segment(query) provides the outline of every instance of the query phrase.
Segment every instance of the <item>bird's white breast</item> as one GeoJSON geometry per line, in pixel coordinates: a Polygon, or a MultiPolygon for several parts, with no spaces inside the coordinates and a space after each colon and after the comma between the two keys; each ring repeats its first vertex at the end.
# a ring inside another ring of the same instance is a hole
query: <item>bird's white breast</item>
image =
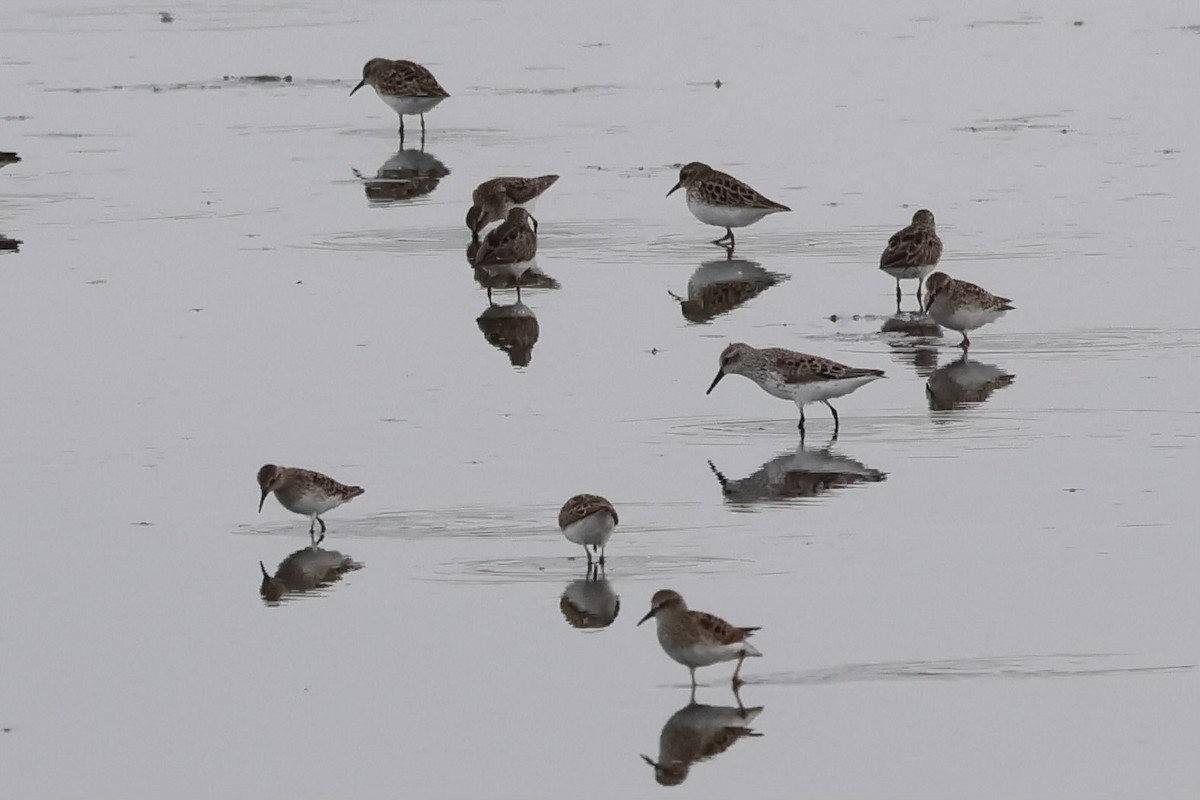
{"type": "Polygon", "coordinates": [[[400,96],[385,94],[376,89],[378,96],[390,107],[400,115],[409,115],[422,114],[428,112],[446,98],[442,97],[422,97],[400,96]]]}

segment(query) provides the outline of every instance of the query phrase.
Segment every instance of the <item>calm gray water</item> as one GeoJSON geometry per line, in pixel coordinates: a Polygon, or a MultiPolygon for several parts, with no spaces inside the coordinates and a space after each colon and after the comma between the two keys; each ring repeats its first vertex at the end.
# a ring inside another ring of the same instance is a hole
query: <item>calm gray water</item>
{"type": "Polygon", "coordinates": [[[1200,58],[1195,3],[1089,3],[1045,12],[1007,2],[889,4],[649,3],[633,8],[527,0],[483,2],[120,5],[15,1],[0,6],[0,148],[24,159],[0,170],[0,233],[24,244],[0,255],[1,481],[9,489],[3,537],[11,563],[0,589],[0,796],[16,798],[629,797],[1192,798],[1198,790],[1200,557],[1193,478],[1200,463],[1196,105],[1185,90],[1200,58]],[[938,214],[948,272],[1014,299],[1017,311],[974,335],[969,364],[958,363],[957,333],[922,340],[879,331],[895,311],[893,282],[875,269],[882,245],[922,205],[938,214]],[[466,263],[464,216],[472,187],[495,174],[562,174],[538,207],[545,289],[522,292],[526,308],[492,311],[466,263]],[[258,595],[259,573],[307,544],[306,523],[270,500],[259,516],[254,472],[265,461],[316,468],[367,491],[329,516],[328,546],[365,565],[324,589],[267,606],[258,595]],[[798,453],[794,409],[736,377],[703,395],[728,341],[803,349],[889,374],[839,403],[843,434],[830,447],[827,411],[812,407],[806,448],[798,453]],[[636,621],[664,586],[735,623],[761,625],[738,716],[725,665],[704,670],[696,707],[688,709],[687,675],[636,621]],[[729,171],[794,209],[742,231],[733,268],[670,189],[679,163],[699,158],[729,171]],[[369,56],[418,59],[453,95],[429,116],[425,154],[397,153],[395,116],[368,91],[347,97],[369,56]],[[560,503],[581,490],[608,495],[622,512],[604,585],[579,584],[584,564],[554,525],[560,503]],[[706,313],[679,304],[732,270],[754,284],[747,303],[706,313]],[[413,197],[387,205],[360,179],[417,169],[413,197]],[[690,767],[671,791],[655,783],[660,747],[690,767]],[[747,734],[705,762],[688,756],[726,726],[747,734]],[[235,80],[257,74],[292,75],[291,83],[235,80]]]}

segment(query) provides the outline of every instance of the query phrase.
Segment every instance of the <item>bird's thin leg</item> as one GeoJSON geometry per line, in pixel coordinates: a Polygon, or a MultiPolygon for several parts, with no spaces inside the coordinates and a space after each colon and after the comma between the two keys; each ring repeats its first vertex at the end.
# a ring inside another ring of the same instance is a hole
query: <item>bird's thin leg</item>
{"type": "Polygon", "coordinates": [[[694,667],[689,667],[690,672],[691,676],[691,684],[693,695],[697,685],[694,667]]]}
{"type": "Polygon", "coordinates": [[[901,299],[902,295],[900,283],[900,279],[898,277],[896,280],[896,297],[898,309],[901,299]]]}
{"type": "Polygon", "coordinates": [[[689,701],[690,704],[693,704],[697,701],[695,700],[696,688],[694,681],[691,689],[689,701]]]}
{"type": "Polygon", "coordinates": [[[740,669],[746,656],[745,650],[739,656],[736,668],[732,679],[732,683],[735,688],[735,690],[743,684],[739,677],[740,669]]]}
{"type": "Polygon", "coordinates": [[[593,564],[593,561],[591,553],[586,545],[584,545],[585,555],[587,559],[587,564],[590,571],[593,564]]]}
{"type": "Polygon", "coordinates": [[[835,408],[827,401],[823,400],[822,402],[829,408],[832,414],[835,424],[833,439],[836,440],[838,436],[839,428],[839,419],[835,408]]]}
{"type": "Polygon", "coordinates": [[[517,302],[521,302],[521,283],[520,278],[517,278],[516,283],[517,302]]]}
{"type": "Polygon", "coordinates": [[[798,424],[798,428],[801,434],[801,439],[803,440],[805,433],[805,416],[804,411],[802,405],[800,408],[800,419],[798,424]]]}
{"type": "Polygon", "coordinates": [[[962,341],[959,346],[965,351],[969,349],[970,343],[969,338],[964,330],[962,341]]]}
{"type": "Polygon", "coordinates": [[[422,142],[424,141],[426,129],[423,113],[420,114],[422,138],[422,142]]]}
{"type": "Polygon", "coordinates": [[[605,547],[602,545],[600,548],[599,565],[602,569],[605,565],[605,547]]]}
{"type": "Polygon", "coordinates": [[[315,544],[315,538],[314,533],[316,522],[316,515],[313,515],[310,521],[310,541],[315,544]]]}
{"type": "Polygon", "coordinates": [[[315,546],[319,547],[323,542],[326,535],[322,534],[316,539],[315,544],[315,546]]]}
{"type": "Polygon", "coordinates": [[[492,302],[492,288],[489,284],[487,287],[487,295],[490,305],[492,302]]]}
{"type": "Polygon", "coordinates": [[[326,525],[322,519],[318,516],[316,516],[316,520],[320,525],[320,530],[323,535],[326,531],[326,525]]]}
{"type": "Polygon", "coordinates": [[[733,692],[738,705],[738,713],[744,718],[746,713],[746,709],[740,696],[740,685],[736,683],[733,687],[733,692]]]}

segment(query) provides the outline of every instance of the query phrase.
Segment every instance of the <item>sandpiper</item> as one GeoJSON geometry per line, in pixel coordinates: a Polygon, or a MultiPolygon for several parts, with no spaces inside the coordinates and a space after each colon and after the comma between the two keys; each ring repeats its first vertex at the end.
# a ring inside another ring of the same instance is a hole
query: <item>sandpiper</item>
{"type": "MultiPolygon", "coordinates": [[[[504,222],[489,232],[475,253],[474,266],[494,276],[503,274],[512,277],[516,282],[517,295],[520,300],[520,277],[532,266],[537,250],[537,222],[526,209],[513,206],[504,222]]],[[[490,301],[492,288],[488,286],[488,297],[490,301]]]]}
{"type": "Polygon", "coordinates": [[[914,213],[911,224],[900,230],[891,237],[880,259],[880,269],[896,280],[896,298],[898,304],[901,298],[900,280],[918,279],[916,297],[920,300],[923,281],[936,267],[943,250],[942,242],[936,231],[934,215],[928,209],[921,209],[914,213]]]}
{"type": "Polygon", "coordinates": [[[603,568],[605,562],[605,547],[619,521],[617,513],[611,503],[602,496],[590,494],[579,494],[568,499],[559,512],[558,521],[559,526],[567,540],[584,547],[590,571],[593,563],[592,552],[599,552],[598,565],[603,568]]]}
{"type": "Polygon", "coordinates": [[[738,663],[732,678],[735,687],[740,686],[739,672],[745,657],[758,657],[763,655],[745,640],[759,627],[736,627],[713,615],[688,609],[681,595],[674,591],[664,589],[655,593],[651,601],[651,610],[638,622],[638,626],[652,617],[656,619],[658,640],[664,651],[674,660],[688,667],[691,674],[692,687],[696,687],[695,668],[737,659],[738,663]]]}
{"type": "Polygon", "coordinates": [[[725,228],[727,234],[712,243],[725,246],[731,253],[735,245],[732,228],[748,226],[770,214],[792,209],[768,199],[740,180],[700,162],[690,162],[680,169],[678,183],[667,193],[667,197],[680,188],[686,188],[686,199],[689,210],[702,223],[725,228]]]}
{"type": "Polygon", "coordinates": [[[965,352],[971,345],[967,332],[981,327],[996,320],[1014,308],[1008,298],[996,296],[974,284],[954,279],[942,272],[936,272],[926,280],[926,311],[938,324],[961,333],[963,338],[959,345],[965,352]]]}
{"type": "Polygon", "coordinates": [[[422,138],[424,142],[425,132],[424,113],[428,112],[449,96],[429,70],[413,61],[373,58],[364,64],[361,81],[350,91],[351,96],[365,85],[370,85],[384,102],[397,113],[400,119],[399,135],[402,141],[404,136],[404,115],[420,115],[422,138]]]}
{"type": "Polygon", "coordinates": [[[321,473],[305,469],[265,464],[258,472],[257,479],[262,493],[259,508],[260,514],[267,495],[272,492],[283,507],[294,513],[310,517],[310,536],[315,546],[314,529],[319,522],[321,534],[326,532],[326,524],[319,516],[364,493],[362,487],[345,485],[321,473]]]}
{"type": "Polygon", "coordinates": [[[799,429],[803,439],[805,428],[804,404],[820,401],[830,408],[835,424],[833,439],[837,438],[839,430],[838,413],[828,401],[850,393],[870,382],[884,376],[883,370],[850,367],[825,358],[779,348],[758,349],[742,342],[727,345],[720,357],[720,369],[705,394],[711,393],[726,374],[740,374],[749,378],[774,397],[794,401],[800,411],[799,429]]]}
{"type": "Polygon", "coordinates": [[[532,178],[516,177],[500,177],[491,179],[482,183],[473,191],[471,208],[467,212],[466,223],[473,236],[477,236],[482,229],[492,222],[504,219],[515,205],[532,211],[538,198],[559,179],[559,175],[544,175],[532,178]]]}

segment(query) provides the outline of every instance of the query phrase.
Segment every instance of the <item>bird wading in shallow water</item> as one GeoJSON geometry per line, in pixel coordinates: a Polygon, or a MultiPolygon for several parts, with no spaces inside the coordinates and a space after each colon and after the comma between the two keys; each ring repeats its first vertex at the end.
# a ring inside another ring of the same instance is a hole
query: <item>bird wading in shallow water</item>
{"type": "Polygon", "coordinates": [[[971,346],[967,333],[995,321],[1014,308],[1008,298],[996,296],[974,284],[954,279],[942,272],[936,272],[926,280],[927,293],[925,307],[927,313],[938,324],[961,333],[963,338],[959,346],[965,351],[971,346]]]}
{"type": "MultiPolygon", "coordinates": [[[[489,232],[475,252],[473,266],[484,271],[493,277],[506,276],[515,282],[518,300],[520,300],[520,281],[523,274],[533,266],[537,250],[537,222],[526,209],[513,206],[504,222],[489,232]]],[[[489,302],[492,296],[492,289],[489,284],[487,291],[489,302]]]]}
{"type": "Polygon", "coordinates": [[[896,280],[897,312],[901,296],[900,280],[917,279],[918,283],[916,295],[920,303],[922,285],[925,277],[935,270],[943,249],[942,242],[936,231],[934,216],[928,209],[921,209],[914,213],[911,224],[891,236],[880,258],[880,269],[896,280]]]}
{"type": "Polygon", "coordinates": [[[373,58],[364,65],[362,72],[362,80],[350,91],[351,96],[364,86],[371,86],[383,102],[398,114],[400,121],[399,134],[402,145],[405,133],[403,116],[419,114],[421,123],[421,140],[423,145],[426,133],[424,114],[434,108],[449,96],[429,70],[413,61],[373,58]]]}
{"type": "Polygon", "coordinates": [[[558,517],[559,527],[568,541],[584,546],[589,572],[593,563],[592,552],[598,553],[598,566],[602,568],[605,564],[605,547],[619,521],[617,513],[611,503],[603,496],[588,494],[580,494],[571,498],[563,505],[558,517]]]}
{"type": "Polygon", "coordinates": [[[839,430],[839,419],[836,411],[828,401],[850,393],[864,385],[884,376],[881,370],[850,367],[828,359],[779,348],[758,349],[742,342],[728,345],[720,356],[720,368],[706,393],[710,394],[726,374],[738,374],[749,378],[772,396],[795,402],[800,412],[799,428],[802,440],[805,434],[804,404],[820,401],[831,410],[835,424],[833,439],[837,438],[839,430]]]}
{"type": "Polygon", "coordinates": [[[693,215],[703,223],[726,229],[726,235],[711,243],[726,247],[728,253],[732,254],[735,244],[732,228],[748,226],[773,213],[791,211],[788,207],[768,199],[748,185],[726,173],[718,171],[701,162],[690,162],[680,169],[678,183],[667,193],[668,197],[680,188],[685,188],[687,206],[693,215]]]}
{"type": "Polygon", "coordinates": [[[364,490],[357,486],[347,486],[321,473],[305,469],[267,464],[260,468],[257,478],[261,491],[259,510],[260,514],[267,495],[272,492],[283,507],[294,513],[310,517],[310,537],[316,545],[314,535],[315,527],[319,522],[321,535],[326,532],[326,524],[319,516],[362,494],[364,490]]]}
{"type": "Polygon", "coordinates": [[[681,595],[674,591],[665,589],[656,592],[652,598],[650,611],[639,621],[638,626],[652,617],[656,620],[659,643],[668,656],[690,669],[692,688],[696,686],[695,670],[700,667],[733,660],[738,661],[731,681],[736,689],[741,683],[739,676],[742,663],[746,657],[761,657],[761,653],[746,641],[759,627],[736,627],[714,615],[689,609],[681,595]]]}
{"type": "Polygon", "coordinates": [[[478,237],[480,231],[492,222],[505,219],[513,207],[522,207],[528,211],[532,211],[537,199],[558,180],[559,175],[545,175],[533,178],[507,177],[494,178],[480,184],[472,193],[472,205],[466,216],[466,225],[472,232],[472,237],[478,237]]]}

